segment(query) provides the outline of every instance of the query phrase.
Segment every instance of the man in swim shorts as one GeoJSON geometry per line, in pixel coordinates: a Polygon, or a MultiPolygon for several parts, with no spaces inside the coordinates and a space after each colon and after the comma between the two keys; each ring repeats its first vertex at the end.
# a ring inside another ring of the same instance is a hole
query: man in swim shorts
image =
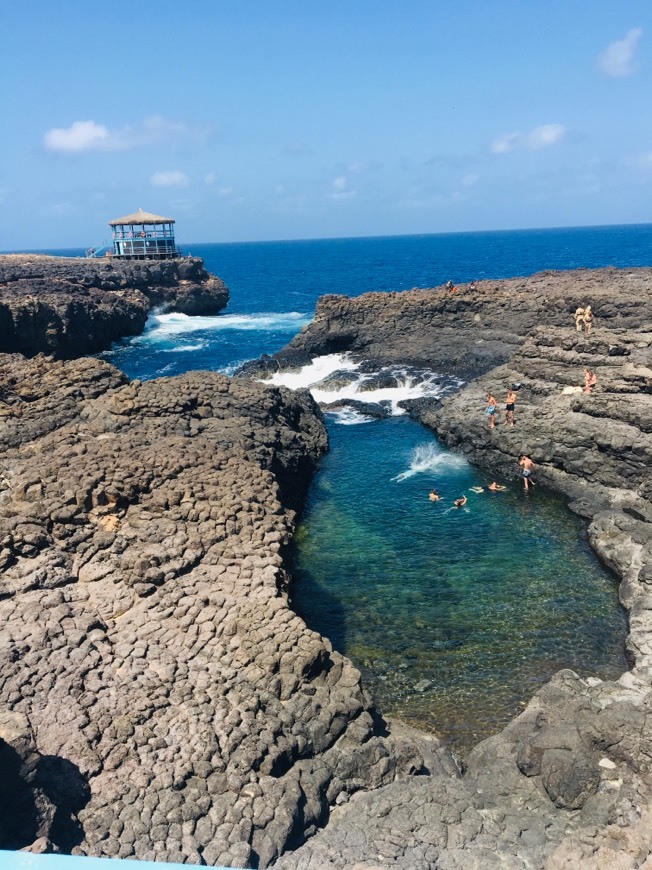
{"type": "Polygon", "coordinates": [[[495,417],[497,405],[497,401],[491,393],[487,393],[486,396],[487,405],[485,411],[485,413],[488,417],[489,428],[492,429],[495,427],[495,417]]]}
{"type": "Polygon", "coordinates": [[[524,483],[524,487],[525,491],[529,491],[530,481],[531,475],[535,464],[532,459],[525,455],[522,455],[519,461],[519,464],[522,469],[522,475],[524,483]]]}
{"type": "Polygon", "coordinates": [[[582,332],[584,324],[584,316],[585,312],[583,307],[578,306],[576,310],[574,315],[576,328],[577,332],[582,332]]]}
{"type": "Polygon", "coordinates": [[[509,423],[513,427],[515,424],[514,413],[517,396],[516,392],[510,387],[508,390],[506,398],[505,417],[505,424],[509,423]]]}

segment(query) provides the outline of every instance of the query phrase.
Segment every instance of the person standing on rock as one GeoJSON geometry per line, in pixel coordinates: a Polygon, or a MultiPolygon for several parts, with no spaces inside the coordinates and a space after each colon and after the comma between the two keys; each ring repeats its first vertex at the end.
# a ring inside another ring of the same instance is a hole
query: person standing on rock
{"type": "Polygon", "coordinates": [[[492,429],[495,427],[495,417],[497,405],[497,400],[491,393],[487,393],[486,396],[487,405],[485,411],[485,413],[488,417],[489,428],[492,429]]]}
{"type": "Polygon", "coordinates": [[[515,424],[515,418],[514,414],[515,408],[515,403],[517,398],[517,394],[511,386],[508,390],[506,398],[505,417],[505,423],[514,426],[515,424]]]}
{"type": "Polygon", "coordinates": [[[583,317],[584,323],[585,332],[587,336],[590,334],[592,325],[593,315],[590,304],[585,308],[583,317]]]}
{"type": "Polygon", "coordinates": [[[582,332],[584,325],[584,321],[585,309],[579,305],[576,310],[574,315],[576,328],[577,332],[582,332]]]}
{"type": "Polygon", "coordinates": [[[530,481],[533,485],[535,483],[530,480],[533,469],[535,464],[534,464],[533,460],[526,455],[522,455],[519,461],[519,465],[522,470],[522,475],[524,483],[524,487],[525,491],[529,491],[530,481]]]}

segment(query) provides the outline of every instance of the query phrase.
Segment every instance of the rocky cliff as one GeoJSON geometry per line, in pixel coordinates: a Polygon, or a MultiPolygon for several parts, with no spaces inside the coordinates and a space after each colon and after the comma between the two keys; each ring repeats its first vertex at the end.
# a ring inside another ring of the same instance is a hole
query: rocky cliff
{"type": "Polygon", "coordinates": [[[485,372],[445,403],[415,403],[410,411],[474,461],[517,479],[519,453],[533,455],[537,482],[567,492],[574,509],[591,519],[589,539],[621,579],[621,599],[629,611],[631,670],[613,683],[563,671],[550,681],[508,727],[470,752],[462,775],[439,743],[382,720],[362,688],[358,671],[301,621],[289,608],[284,554],[306,484],[327,443],[320,414],[309,397],[205,372],[139,384],[97,360],[57,361],[0,356],[0,582],[0,766],[11,791],[3,806],[0,846],[58,849],[96,855],[319,870],[330,868],[552,868],[644,867],[652,851],[652,645],[650,458],[652,451],[651,270],[607,271],[516,279],[525,289],[517,295],[514,282],[489,282],[477,292],[415,291],[348,300],[330,296],[320,307],[319,321],[292,344],[325,352],[346,347],[390,362],[439,360],[439,367],[485,372]],[[519,380],[516,425],[488,430],[483,412],[485,390],[502,391],[519,380]],[[569,326],[575,304],[591,301],[598,317],[588,339],[569,326]],[[583,364],[598,372],[594,394],[580,394],[583,364]],[[535,285],[538,301],[531,312],[527,289],[535,285]],[[388,345],[373,337],[379,318],[388,345]]]}
{"type": "Polygon", "coordinates": [[[434,770],[457,771],[449,755],[426,737],[390,737],[362,688],[358,671],[299,619],[289,608],[283,556],[303,493],[328,442],[320,413],[309,397],[204,372],[139,384],[94,358],[70,362],[0,355],[0,445],[3,451],[0,478],[0,774],[6,789],[0,847],[59,850],[102,856],[264,867],[327,822],[331,808],[359,790],[379,787],[405,775],[434,770]]]}
{"type": "Polygon", "coordinates": [[[59,358],[68,359],[107,349],[117,338],[142,332],[150,307],[161,306],[192,315],[217,313],[225,307],[229,297],[228,290],[220,279],[209,274],[199,258],[162,261],[119,261],[115,259],[82,259],[27,255],[2,255],[0,259],[0,352],[19,353],[29,356],[42,352],[59,358]]]}
{"type": "Polygon", "coordinates": [[[398,362],[430,367],[441,371],[471,376],[507,361],[535,325],[543,323],[558,326],[572,324],[574,312],[578,305],[591,304],[598,322],[611,328],[627,328],[652,319],[652,269],[604,269],[540,273],[530,277],[496,281],[480,281],[474,291],[461,284],[453,294],[442,287],[393,293],[370,293],[354,298],[332,295],[320,297],[314,320],[276,357],[283,365],[318,355],[347,351],[379,365],[398,362]]]}

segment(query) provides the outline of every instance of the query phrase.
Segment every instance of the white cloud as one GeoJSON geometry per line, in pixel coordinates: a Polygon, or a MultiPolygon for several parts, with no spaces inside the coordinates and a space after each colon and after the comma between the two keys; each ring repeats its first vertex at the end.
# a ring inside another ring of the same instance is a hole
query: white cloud
{"type": "Polygon", "coordinates": [[[117,130],[112,130],[92,120],[74,121],[69,128],[54,128],[44,133],[43,144],[47,151],[70,153],[120,151],[167,142],[172,142],[188,136],[193,132],[184,123],[169,121],[159,115],[146,118],[136,127],[126,126],[117,130]]]}
{"type": "Polygon", "coordinates": [[[491,149],[494,154],[502,154],[521,149],[538,150],[552,146],[560,142],[566,135],[568,131],[563,124],[547,124],[538,126],[526,133],[516,132],[506,134],[494,140],[492,144],[491,149]]]}
{"type": "Polygon", "coordinates": [[[469,173],[463,177],[462,181],[462,185],[467,188],[473,187],[480,179],[480,175],[476,173],[469,173]]]}
{"type": "Polygon", "coordinates": [[[643,32],[641,28],[632,28],[623,39],[612,42],[599,56],[598,65],[602,72],[611,77],[624,77],[632,74],[635,70],[634,57],[643,32]]]}
{"type": "Polygon", "coordinates": [[[286,145],[284,149],[283,148],[285,154],[293,156],[303,156],[311,153],[310,148],[303,142],[294,142],[286,145]]]}
{"type": "Polygon", "coordinates": [[[492,144],[491,152],[498,154],[507,153],[518,147],[521,137],[521,135],[517,133],[510,133],[496,139],[492,144]]]}
{"type": "Polygon", "coordinates": [[[212,172],[208,172],[204,177],[204,182],[206,185],[210,185],[214,184],[217,179],[217,176],[212,172]]]}
{"type": "Polygon", "coordinates": [[[625,161],[625,165],[626,165],[632,168],[645,171],[652,171],[652,151],[638,153],[625,161]]]}
{"type": "Polygon", "coordinates": [[[186,174],[181,171],[175,170],[173,171],[162,171],[153,174],[150,179],[150,185],[157,187],[182,187],[187,185],[189,180],[186,174]]]}
{"type": "Polygon", "coordinates": [[[567,131],[564,125],[558,124],[548,124],[534,128],[529,134],[527,138],[528,145],[531,149],[536,150],[557,144],[565,135],[567,131]]]}
{"type": "Polygon", "coordinates": [[[332,199],[338,200],[356,197],[356,190],[349,188],[347,176],[337,176],[332,183],[332,190],[329,195],[332,199]]]}
{"type": "Polygon", "coordinates": [[[71,153],[98,150],[106,150],[106,146],[109,135],[109,131],[105,126],[97,124],[93,121],[76,121],[68,129],[55,128],[48,131],[44,137],[44,144],[47,150],[71,153]]]}

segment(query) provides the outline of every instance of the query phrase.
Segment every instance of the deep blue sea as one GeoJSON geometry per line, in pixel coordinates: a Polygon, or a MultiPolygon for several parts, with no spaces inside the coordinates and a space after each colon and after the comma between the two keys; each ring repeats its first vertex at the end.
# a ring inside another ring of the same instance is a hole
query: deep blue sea
{"type": "MultiPolygon", "coordinates": [[[[501,727],[554,671],[569,666],[585,676],[616,677],[625,667],[626,618],[618,603],[616,579],[600,565],[587,544],[584,524],[566,510],[562,499],[537,489],[528,496],[514,483],[504,493],[473,493],[471,487],[489,483],[485,475],[439,445],[431,433],[401,415],[380,422],[353,412],[327,414],[332,447],[313,485],[294,547],[295,605],[311,627],[329,637],[335,647],[353,659],[384,712],[394,714],[449,738],[460,751],[501,727]],[[453,500],[464,493],[469,500],[465,510],[451,509],[453,500]],[[444,499],[432,504],[426,496],[435,485],[444,499]]],[[[356,295],[373,290],[398,290],[483,279],[523,276],[547,269],[649,266],[652,262],[652,225],[257,243],[183,245],[184,252],[203,258],[208,270],[223,277],[232,295],[227,310],[219,316],[195,318],[167,313],[153,314],[143,335],[120,343],[102,356],[138,379],[171,375],[192,369],[211,369],[231,373],[245,361],[281,348],[313,315],[318,296],[329,293],[356,295]]],[[[328,357],[286,381],[291,386],[309,386],[322,403],[335,376],[340,398],[357,394],[395,406],[395,399],[415,395],[440,395],[458,386],[443,373],[403,371],[381,372],[382,390],[345,357],[328,357]]]]}

